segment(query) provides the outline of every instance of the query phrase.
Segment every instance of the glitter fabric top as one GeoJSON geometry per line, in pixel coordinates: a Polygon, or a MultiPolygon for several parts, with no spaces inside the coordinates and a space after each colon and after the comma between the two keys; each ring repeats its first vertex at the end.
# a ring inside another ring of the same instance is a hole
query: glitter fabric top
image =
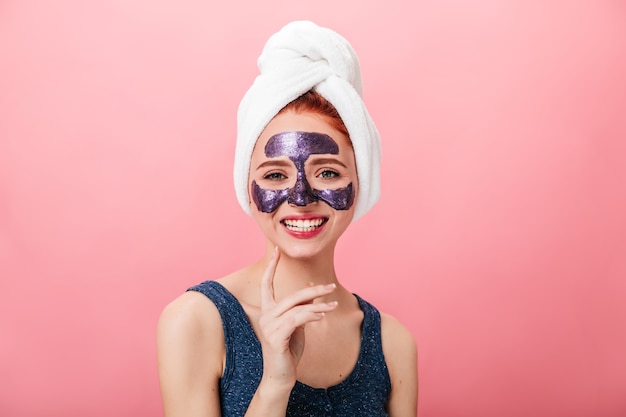
{"type": "MultiPolygon", "coordinates": [[[[317,417],[321,416],[336,417],[379,417],[388,416],[385,408],[391,391],[391,386],[388,369],[383,356],[380,327],[380,315],[377,309],[366,301],[355,295],[364,314],[360,352],[355,368],[345,380],[327,389],[316,388],[297,382],[291,393],[286,413],[287,417],[317,417]]],[[[243,417],[262,377],[262,352],[260,343],[240,303],[225,287],[214,281],[206,281],[189,289],[203,293],[215,304],[222,318],[226,347],[226,364],[224,374],[220,381],[221,412],[223,417],[243,417]]]]}

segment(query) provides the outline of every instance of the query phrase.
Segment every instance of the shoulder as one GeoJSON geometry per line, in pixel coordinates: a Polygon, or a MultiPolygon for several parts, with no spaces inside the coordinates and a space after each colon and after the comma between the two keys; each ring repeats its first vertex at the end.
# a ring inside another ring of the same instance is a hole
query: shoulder
{"type": "Polygon", "coordinates": [[[380,322],[382,345],[383,351],[386,357],[395,356],[398,354],[404,354],[401,356],[406,357],[404,353],[410,357],[417,355],[417,348],[414,337],[408,329],[397,319],[391,315],[383,312],[370,303],[365,303],[370,305],[370,310],[375,311],[380,315],[380,322]]]}
{"type": "Polygon", "coordinates": [[[204,295],[195,291],[188,291],[169,303],[162,311],[157,328],[157,354],[159,378],[165,415],[219,415],[218,385],[225,361],[225,349],[221,318],[215,305],[204,295]]]}
{"type": "Polygon", "coordinates": [[[388,350],[394,352],[399,350],[410,353],[417,350],[415,339],[411,333],[401,322],[391,315],[381,312],[381,333],[383,344],[383,348],[386,352],[388,350]]]}
{"type": "Polygon", "coordinates": [[[392,391],[389,402],[390,416],[414,416],[417,408],[417,391],[418,387],[417,374],[417,346],[414,338],[410,331],[398,320],[390,315],[381,312],[381,335],[384,355],[389,371],[392,387],[392,391]]]}
{"type": "Polygon", "coordinates": [[[179,296],[168,304],[163,310],[159,318],[158,329],[159,332],[174,333],[179,336],[187,336],[196,335],[197,332],[209,330],[213,327],[218,326],[221,328],[221,319],[216,306],[208,297],[201,293],[196,291],[187,291],[179,296]]]}
{"type": "Polygon", "coordinates": [[[216,363],[222,363],[222,356],[225,351],[223,329],[220,315],[215,304],[203,294],[195,291],[187,291],[168,304],[163,310],[158,321],[157,332],[157,344],[159,356],[159,366],[165,366],[169,363],[193,367],[193,363],[205,366],[212,372],[217,372],[219,367],[219,376],[222,370],[216,363]],[[214,355],[204,355],[207,351],[214,355]]]}

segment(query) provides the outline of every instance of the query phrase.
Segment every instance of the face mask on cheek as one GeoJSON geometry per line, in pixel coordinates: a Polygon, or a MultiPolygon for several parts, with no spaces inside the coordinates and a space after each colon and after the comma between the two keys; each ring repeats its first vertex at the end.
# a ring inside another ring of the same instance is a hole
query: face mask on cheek
{"type": "Polygon", "coordinates": [[[286,201],[290,204],[298,206],[304,206],[322,200],[336,210],[347,210],[352,206],[354,199],[352,183],[343,188],[332,190],[319,190],[311,188],[306,178],[305,169],[305,163],[309,156],[315,154],[326,154],[339,155],[339,148],[335,141],[328,135],[310,132],[282,132],[271,137],[265,147],[265,154],[269,159],[281,156],[287,156],[294,164],[297,170],[296,182],[293,187],[281,190],[269,190],[262,188],[253,180],[251,187],[251,194],[253,200],[260,212],[270,213],[276,210],[280,205],[286,201]]]}

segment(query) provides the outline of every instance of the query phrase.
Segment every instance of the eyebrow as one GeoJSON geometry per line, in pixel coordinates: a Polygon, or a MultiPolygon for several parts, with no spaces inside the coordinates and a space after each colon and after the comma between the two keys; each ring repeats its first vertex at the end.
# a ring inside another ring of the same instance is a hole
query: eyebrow
{"type": "Polygon", "coordinates": [[[291,161],[279,160],[267,160],[257,166],[257,170],[268,166],[279,167],[290,167],[294,165],[291,161]]]}
{"type": "Polygon", "coordinates": [[[333,158],[314,158],[311,160],[311,164],[318,165],[332,164],[336,164],[341,166],[345,168],[347,168],[347,167],[344,163],[337,159],[333,158]]]}

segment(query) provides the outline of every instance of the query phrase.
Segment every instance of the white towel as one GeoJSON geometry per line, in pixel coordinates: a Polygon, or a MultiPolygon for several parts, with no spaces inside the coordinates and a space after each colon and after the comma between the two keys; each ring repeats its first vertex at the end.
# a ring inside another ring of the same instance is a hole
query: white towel
{"type": "Polygon", "coordinates": [[[262,130],[283,107],[311,89],[315,90],[336,108],[349,133],[355,154],[358,176],[358,190],[354,220],[366,213],[378,200],[380,193],[380,144],[378,132],[363,102],[360,68],[357,56],[348,41],[332,30],[320,27],[310,21],[296,21],[288,24],[268,40],[258,61],[260,73],[244,96],[239,106],[237,118],[238,127],[234,171],[235,188],[238,200],[245,212],[250,214],[248,185],[249,167],[254,146],[262,130]]]}

